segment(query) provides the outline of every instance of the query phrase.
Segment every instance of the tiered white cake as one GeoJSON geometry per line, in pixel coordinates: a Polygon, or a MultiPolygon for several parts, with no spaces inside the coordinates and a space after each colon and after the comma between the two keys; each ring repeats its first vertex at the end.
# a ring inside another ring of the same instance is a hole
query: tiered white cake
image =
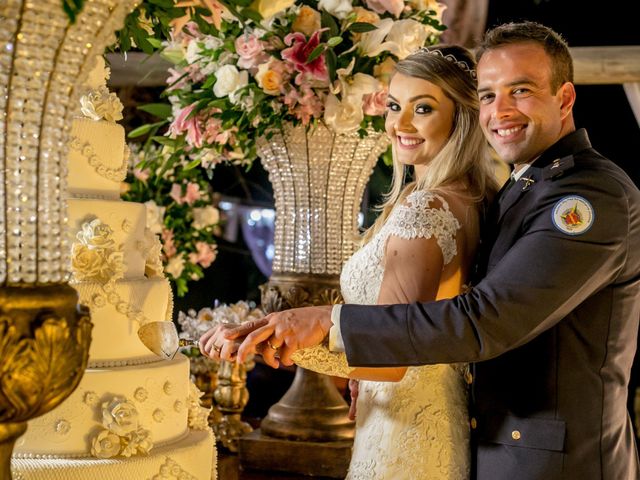
{"type": "Polygon", "coordinates": [[[89,306],[94,326],[88,367],[78,388],[65,402],[51,412],[29,422],[27,432],[17,442],[12,463],[13,474],[20,479],[83,479],[185,479],[208,480],[215,477],[215,454],[213,436],[207,424],[208,411],[199,405],[200,393],[189,379],[189,360],[179,353],[174,360],[160,360],[140,342],[137,333],[140,326],[150,321],[172,321],[171,289],[162,271],[159,239],[146,228],[145,205],[119,200],[120,183],[125,179],[127,155],[123,128],[114,121],[121,119],[122,106],[116,96],[106,90],[104,61],[100,57],[89,81],[90,93],[82,98],[82,112],[86,118],[78,118],[72,125],[69,159],[69,190],[68,215],[73,247],[72,258],[73,285],[78,291],[81,303],[89,306]]]}

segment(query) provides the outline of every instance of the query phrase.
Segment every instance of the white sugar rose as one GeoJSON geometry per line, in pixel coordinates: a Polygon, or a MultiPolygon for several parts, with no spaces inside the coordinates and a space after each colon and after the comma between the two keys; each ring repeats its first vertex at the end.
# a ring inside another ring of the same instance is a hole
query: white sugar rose
{"type": "Polygon", "coordinates": [[[320,10],[324,9],[325,10],[332,15],[340,19],[346,18],[349,13],[353,10],[352,1],[350,0],[319,0],[318,5],[318,9],[320,10]]]}
{"type": "Polygon", "coordinates": [[[123,118],[122,114],[123,106],[116,94],[111,92],[105,87],[101,87],[80,98],[81,106],[81,112],[87,117],[97,121],[103,119],[110,122],[115,122],[123,118]]]}
{"type": "Polygon", "coordinates": [[[213,87],[213,91],[216,97],[221,98],[221,97],[230,96],[230,100],[232,100],[231,95],[240,88],[248,84],[248,72],[244,70],[240,72],[234,65],[224,65],[218,69],[215,75],[216,77],[216,81],[213,87]]]}
{"type": "Polygon", "coordinates": [[[411,19],[400,20],[395,22],[385,40],[392,45],[389,50],[397,56],[401,60],[424,45],[431,31],[428,26],[411,19]]]}
{"type": "Polygon", "coordinates": [[[104,459],[116,456],[120,453],[121,445],[121,440],[119,436],[107,430],[102,430],[97,436],[93,438],[90,452],[95,457],[104,459]]]}
{"type": "Polygon", "coordinates": [[[163,277],[163,266],[161,258],[162,252],[162,245],[159,236],[147,229],[145,232],[144,248],[145,264],[145,274],[146,278],[163,277]]]}
{"type": "Polygon", "coordinates": [[[120,436],[125,436],[138,428],[138,413],[134,405],[122,397],[115,397],[109,402],[102,403],[102,420],[103,426],[112,432],[120,436]]]}
{"type": "Polygon", "coordinates": [[[76,235],[77,241],[91,249],[115,249],[115,243],[112,237],[113,231],[108,225],[101,222],[101,220],[96,218],[90,222],[83,223],[81,231],[76,235]]]}
{"type": "Polygon", "coordinates": [[[101,270],[104,257],[101,255],[99,251],[93,250],[84,245],[75,243],[72,247],[72,253],[71,266],[75,279],[80,281],[86,278],[93,278],[99,275],[101,270]]]}
{"type": "Polygon", "coordinates": [[[210,408],[203,407],[200,402],[200,398],[203,394],[193,382],[190,382],[188,401],[188,423],[189,427],[195,430],[205,430],[209,428],[208,421],[208,417],[211,410],[210,408]]]}
{"type": "Polygon", "coordinates": [[[122,440],[124,446],[121,453],[122,456],[127,457],[138,454],[142,454],[147,455],[153,447],[153,444],[151,438],[150,431],[142,428],[139,428],[127,434],[122,440]]]}
{"type": "Polygon", "coordinates": [[[92,249],[80,243],[75,243],[72,245],[71,266],[74,281],[97,281],[103,283],[117,280],[122,278],[124,269],[124,260],[122,251],[92,249]]]}
{"type": "Polygon", "coordinates": [[[200,208],[193,208],[193,219],[194,217],[193,227],[197,229],[201,229],[208,226],[217,224],[219,220],[219,212],[217,208],[210,206],[200,208]]]}
{"type": "Polygon", "coordinates": [[[152,233],[157,234],[161,234],[164,224],[164,218],[166,207],[161,207],[157,205],[155,201],[151,200],[144,203],[146,209],[146,226],[152,233]]]}

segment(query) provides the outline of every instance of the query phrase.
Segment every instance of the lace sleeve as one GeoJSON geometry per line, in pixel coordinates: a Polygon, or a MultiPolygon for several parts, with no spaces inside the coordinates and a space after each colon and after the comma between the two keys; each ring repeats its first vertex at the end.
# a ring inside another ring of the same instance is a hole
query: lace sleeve
{"type": "Polygon", "coordinates": [[[445,199],[439,195],[429,191],[415,191],[407,196],[405,203],[399,205],[389,218],[385,226],[390,234],[404,239],[429,238],[435,237],[438,245],[442,251],[445,266],[457,255],[456,231],[462,227],[451,211],[445,199]],[[435,200],[442,205],[438,207],[432,206],[435,200]]]}
{"type": "Polygon", "coordinates": [[[322,345],[299,350],[292,355],[293,361],[300,367],[320,373],[333,376],[348,378],[349,374],[355,369],[349,366],[347,362],[345,353],[332,352],[322,345]]]}

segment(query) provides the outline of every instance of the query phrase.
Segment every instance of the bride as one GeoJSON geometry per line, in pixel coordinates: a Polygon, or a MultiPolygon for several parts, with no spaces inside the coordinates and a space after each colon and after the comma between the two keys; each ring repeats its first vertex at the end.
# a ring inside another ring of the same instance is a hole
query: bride
{"type": "MultiPolygon", "coordinates": [[[[473,58],[468,50],[455,46],[440,45],[423,49],[398,62],[389,86],[385,126],[392,144],[394,169],[392,186],[377,220],[364,236],[362,246],[344,265],[340,279],[343,297],[347,303],[372,304],[390,304],[422,302],[453,297],[461,292],[469,276],[479,237],[482,211],[495,191],[488,150],[478,123],[478,103],[473,58]],[[405,169],[413,170],[413,181],[405,185],[405,169]]],[[[328,374],[360,379],[357,398],[356,433],[347,479],[397,480],[401,479],[464,480],[469,478],[470,461],[467,404],[466,365],[437,365],[391,368],[350,368],[344,354],[329,352],[324,346],[297,351],[292,358],[302,367],[328,374]]],[[[223,329],[212,329],[199,340],[202,353],[218,359],[224,338],[223,329]]]]}

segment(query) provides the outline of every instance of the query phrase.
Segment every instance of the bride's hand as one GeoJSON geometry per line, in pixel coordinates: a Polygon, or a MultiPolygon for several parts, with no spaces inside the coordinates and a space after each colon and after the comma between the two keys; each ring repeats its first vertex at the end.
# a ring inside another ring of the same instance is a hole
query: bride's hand
{"type": "Polygon", "coordinates": [[[200,338],[198,344],[200,351],[203,355],[215,360],[219,360],[223,358],[226,360],[233,360],[240,345],[243,339],[231,340],[225,338],[226,331],[239,327],[235,324],[220,324],[204,333],[200,338]]]}

